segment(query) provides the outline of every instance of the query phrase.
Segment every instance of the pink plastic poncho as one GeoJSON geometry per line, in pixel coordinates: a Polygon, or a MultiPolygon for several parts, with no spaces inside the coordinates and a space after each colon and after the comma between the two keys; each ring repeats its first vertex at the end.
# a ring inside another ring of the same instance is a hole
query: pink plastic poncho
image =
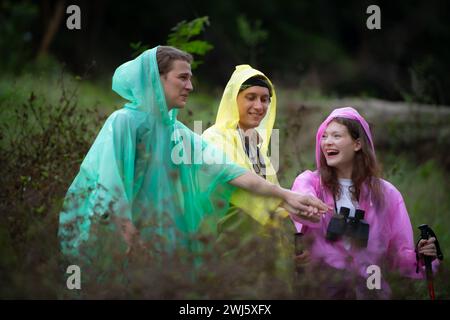
{"type": "MultiPolygon", "coordinates": [[[[381,180],[384,197],[384,210],[377,210],[371,199],[367,186],[363,185],[360,196],[359,207],[365,211],[365,220],[370,224],[370,230],[367,248],[360,248],[353,246],[347,250],[343,239],[333,242],[328,242],[325,237],[328,225],[332,217],[332,212],[326,213],[318,224],[303,220],[296,216],[290,215],[298,232],[302,232],[314,239],[310,249],[311,260],[324,262],[328,265],[337,269],[345,269],[351,272],[358,274],[364,278],[368,278],[367,267],[371,265],[383,266],[387,263],[390,270],[412,278],[424,278],[424,268],[420,268],[420,272],[416,274],[416,257],[412,226],[401,193],[389,182],[381,180]]],[[[322,187],[318,170],[312,172],[308,170],[299,175],[294,182],[292,190],[312,194],[325,202],[329,207],[334,207],[334,201],[332,193],[322,187]]],[[[374,151],[372,135],[368,124],[362,116],[353,108],[347,107],[334,110],[320,126],[316,136],[316,166],[320,168],[320,158],[321,154],[320,141],[324,131],[330,122],[335,118],[339,117],[357,120],[362,126],[374,151]]],[[[388,285],[383,281],[382,288],[390,292],[388,285]]],[[[437,264],[437,258],[433,263],[434,270],[437,264]]]]}

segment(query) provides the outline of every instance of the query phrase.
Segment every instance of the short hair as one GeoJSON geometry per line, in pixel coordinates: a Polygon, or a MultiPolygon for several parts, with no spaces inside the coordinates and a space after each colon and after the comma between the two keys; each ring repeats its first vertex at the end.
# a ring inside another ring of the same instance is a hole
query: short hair
{"type": "Polygon", "coordinates": [[[156,56],[160,75],[166,74],[172,69],[173,61],[180,60],[188,62],[190,64],[192,63],[193,59],[192,55],[188,53],[174,47],[170,46],[158,46],[156,56]]]}
{"type": "Polygon", "coordinates": [[[256,86],[264,87],[268,89],[269,91],[269,96],[272,97],[272,87],[266,77],[260,75],[256,75],[248,79],[244,82],[242,84],[239,90],[239,93],[244,90],[248,89],[249,87],[256,86]]]}

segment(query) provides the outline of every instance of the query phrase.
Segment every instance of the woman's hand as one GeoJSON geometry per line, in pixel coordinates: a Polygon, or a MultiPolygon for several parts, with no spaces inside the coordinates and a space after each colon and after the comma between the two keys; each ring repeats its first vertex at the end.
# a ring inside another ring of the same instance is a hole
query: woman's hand
{"type": "Polygon", "coordinates": [[[284,207],[293,214],[303,214],[307,217],[312,218],[317,215],[320,220],[320,214],[327,212],[330,208],[314,196],[298,193],[283,188],[278,185],[269,182],[252,172],[246,172],[246,173],[234,179],[229,181],[229,183],[235,186],[263,196],[268,196],[277,197],[284,200],[285,205],[284,207]]]}
{"type": "Polygon", "coordinates": [[[290,213],[298,216],[302,219],[308,220],[312,222],[316,223],[320,221],[320,214],[317,214],[305,211],[302,211],[295,209],[290,205],[286,202],[284,202],[281,204],[281,208],[282,207],[288,211],[290,213]]]}
{"type": "Polygon", "coordinates": [[[295,214],[304,219],[316,222],[320,221],[321,215],[326,212],[330,209],[327,205],[320,200],[313,196],[299,193],[291,191],[284,189],[283,197],[284,201],[282,206],[291,213],[295,214]]]}
{"type": "Polygon", "coordinates": [[[427,240],[423,239],[419,241],[418,246],[418,253],[423,256],[429,256],[433,258],[434,260],[437,256],[437,252],[436,247],[434,243],[437,240],[433,237],[432,237],[427,240]]]}
{"type": "Polygon", "coordinates": [[[140,248],[144,248],[144,244],[140,238],[139,232],[134,225],[129,219],[119,218],[116,220],[121,234],[127,246],[126,254],[129,255],[135,246],[139,246],[140,248]]]}
{"type": "Polygon", "coordinates": [[[308,250],[304,250],[301,254],[295,256],[295,264],[298,268],[299,267],[303,266],[309,263],[311,259],[310,258],[310,254],[308,250]]]}

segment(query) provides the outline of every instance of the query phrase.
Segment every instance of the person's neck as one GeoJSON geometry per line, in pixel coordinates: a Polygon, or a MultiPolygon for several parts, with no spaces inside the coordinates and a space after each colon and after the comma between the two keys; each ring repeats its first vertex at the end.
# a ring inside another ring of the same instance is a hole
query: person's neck
{"type": "Polygon", "coordinates": [[[352,166],[348,166],[350,167],[341,168],[337,168],[337,178],[340,179],[351,179],[352,175],[352,166]]]}
{"type": "Polygon", "coordinates": [[[240,124],[238,124],[239,129],[241,129],[245,135],[246,134],[251,133],[251,130],[255,128],[251,127],[245,127],[240,124]]]}

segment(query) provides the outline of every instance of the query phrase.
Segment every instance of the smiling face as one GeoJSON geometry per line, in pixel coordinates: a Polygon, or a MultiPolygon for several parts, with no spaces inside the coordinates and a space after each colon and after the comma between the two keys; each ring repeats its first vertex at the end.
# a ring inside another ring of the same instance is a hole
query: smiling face
{"type": "Polygon", "coordinates": [[[361,149],[361,144],[359,139],[353,139],[350,134],[347,127],[335,121],[331,121],[321,137],[321,150],[328,166],[333,167],[337,169],[338,178],[351,178],[355,153],[361,149]]]}
{"type": "Polygon", "coordinates": [[[161,75],[161,81],[164,89],[167,106],[169,110],[173,108],[182,108],[186,105],[187,99],[189,95],[193,88],[191,81],[192,76],[190,63],[180,60],[173,61],[171,70],[165,74],[161,75]]]}
{"type": "Polygon", "coordinates": [[[270,103],[270,96],[268,88],[257,86],[252,86],[240,92],[237,97],[237,101],[239,113],[239,126],[244,130],[254,128],[258,126],[266,114],[270,103]]]}

